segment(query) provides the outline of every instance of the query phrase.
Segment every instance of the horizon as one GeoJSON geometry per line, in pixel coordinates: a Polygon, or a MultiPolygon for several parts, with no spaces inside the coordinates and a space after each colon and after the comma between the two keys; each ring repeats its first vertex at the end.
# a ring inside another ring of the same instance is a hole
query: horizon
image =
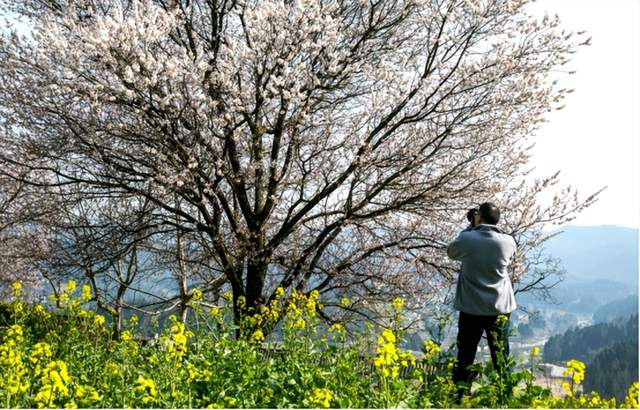
{"type": "Polygon", "coordinates": [[[631,230],[640,231],[640,228],[636,227],[624,226],[615,224],[603,223],[605,224],[583,225],[578,225],[571,222],[570,223],[562,225],[553,229],[562,229],[570,227],[583,228],[607,228],[605,227],[619,228],[631,230]]]}

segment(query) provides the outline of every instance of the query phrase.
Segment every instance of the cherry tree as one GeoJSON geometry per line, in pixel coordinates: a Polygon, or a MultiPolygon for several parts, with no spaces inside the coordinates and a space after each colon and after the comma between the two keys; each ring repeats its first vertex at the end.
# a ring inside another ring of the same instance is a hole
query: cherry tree
{"type": "Polygon", "coordinates": [[[370,315],[395,296],[405,296],[409,309],[442,303],[441,296],[455,280],[456,266],[447,260],[444,248],[464,222],[466,208],[492,199],[504,209],[504,227],[517,238],[521,249],[513,268],[513,281],[531,289],[543,283],[545,269],[533,269],[530,254],[547,238],[541,228],[548,223],[565,223],[596,198],[579,199],[571,188],[561,192],[548,207],[538,205],[539,194],[557,183],[557,177],[530,182],[528,163],[532,138],[549,110],[560,109],[567,90],[551,79],[585,40],[584,33],[564,33],[557,16],[538,19],[526,14],[526,0],[365,0],[361,1],[289,0],[5,0],[5,8],[29,21],[34,30],[27,36],[13,32],[0,39],[0,162],[7,165],[5,176],[22,183],[72,192],[79,199],[133,197],[152,204],[149,220],[185,235],[198,235],[198,247],[214,262],[211,275],[223,274],[223,282],[232,292],[238,318],[240,296],[253,309],[274,299],[277,289],[321,292],[326,319],[349,312],[370,315]],[[340,306],[341,297],[350,297],[349,307],[340,306]]]}
{"type": "Polygon", "coordinates": [[[32,255],[39,253],[38,241],[30,241],[34,238],[23,229],[23,222],[29,219],[24,203],[27,197],[27,186],[19,181],[0,177],[0,224],[0,296],[6,299],[10,297],[10,285],[19,279],[31,286],[35,286],[39,281],[39,276],[25,263],[22,257],[27,251],[32,255]],[[33,246],[27,247],[29,243],[33,246]]]}

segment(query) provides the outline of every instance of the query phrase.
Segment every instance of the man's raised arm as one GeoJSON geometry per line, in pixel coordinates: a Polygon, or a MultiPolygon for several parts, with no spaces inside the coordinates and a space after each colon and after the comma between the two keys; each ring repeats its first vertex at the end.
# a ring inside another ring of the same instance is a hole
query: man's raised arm
{"type": "Polygon", "coordinates": [[[467,251],[467,242],[465,237],[465,233],[469,230],[466,229],[461,232],[455,240],[448,245],[447,250],[447,254],[450,259],[461,261],[465,255],[467,251]]]}

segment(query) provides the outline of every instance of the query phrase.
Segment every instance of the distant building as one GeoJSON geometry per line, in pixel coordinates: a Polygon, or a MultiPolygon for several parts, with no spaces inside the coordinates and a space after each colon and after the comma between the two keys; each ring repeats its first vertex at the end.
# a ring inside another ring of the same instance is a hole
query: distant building
{"type": "MultiPolygon", "coordinates": [[[[564,382],[572,383],[572,377],[567,375],[563,375],[563,373],[566,369],[566,367],[558,366],[553,364],[543,363],[537,366],[537,370],[535,375],[536,379],[536,384],[542,387],[550,389],[554,395],[561,396],[565,396],[566,392],[562,389],[561,384],[564,382]]],[[[575,390],[582,393],[582,386],[580,383],[575,390]]]]}

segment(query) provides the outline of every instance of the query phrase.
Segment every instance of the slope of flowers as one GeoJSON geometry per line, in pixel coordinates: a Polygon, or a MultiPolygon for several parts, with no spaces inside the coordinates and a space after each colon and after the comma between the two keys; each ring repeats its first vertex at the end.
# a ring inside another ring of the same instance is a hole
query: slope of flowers
{"type": "MultiPolygon", "coordinates": [[[[344,324],[337,323],[327,328],[316,316],[319,305],[317,292],[307,296],[295,292],[285,305],[283,295],[246,320],[239,328],[230,325],[231,309],[227,306],[203,310],[196,299],[192,304],[194,318],[187,327],[173,316],[154,343],[140,344],[135,316],[117,341],[113,339],[103,317],[84,307],[91,298],[90,288],[85,284],[80,290],[72,280],[57,299],[60,310],[53,314],[40,305],[30,306],[20,300],[22,290],[19,284],[14,285],[15,301],[8,306],[8,314],[0,318],[0,403],[1,407],[81,408],[244,408],[304,407],[311,408],[454,407],[455,388],[449,375],[455,360],[434,341],[425,340],[424,355],[418,360],[397,346],[401,338],[402,300],[396,299],[390,306],[396,317],[396,326],[388,329],[377,329],[370,325],[360,334],[347,336],[344,324]],[[271,328],[281,322],[282,339],[275,349],[271,328]]],[[[567,370],[573,381],[564,385],[567,395],[562,398],[552,396],[549,390],[536,386],[530,368],[499,375],[488,365],[478,365],[479,377],[472,393],[463,400],[461,407],[540,407],[587,408],[616,407],[615,400],[604,401],[596,393],[580,394],[575,391],[584,374],[584,364],[572,360],[567,370]]],[[[638,408],[638,383],[634,383],[622,407],[638,408]]],[[[533,364],[540,353],[532,350],[533,364]]]]}

